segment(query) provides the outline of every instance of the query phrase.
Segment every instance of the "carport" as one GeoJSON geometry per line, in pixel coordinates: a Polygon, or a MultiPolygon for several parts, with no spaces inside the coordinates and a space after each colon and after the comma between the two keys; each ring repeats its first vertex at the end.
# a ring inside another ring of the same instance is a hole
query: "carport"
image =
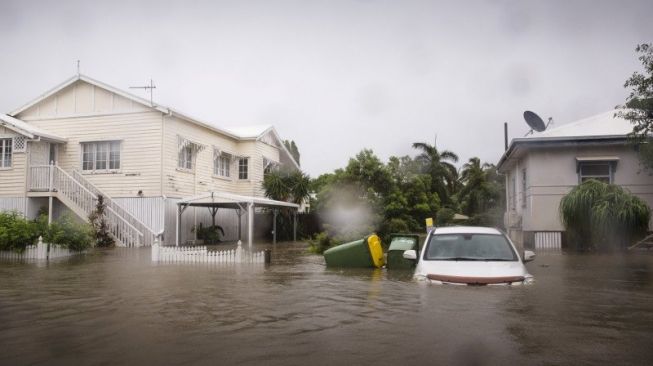
{"type": "Polygon", "coordinates": [[[179,246],[181,239],[181,220],[183,212],[189,207],[206,207],[214,218],[219,208],[226,208],[236,210],[238,217],[238,239],[240,240],[242,235],[241,220],[242,215],[247,214],[247,219],[248,245],[251,249],[254,229],[254,215],[255,207],[262,207],[271,209],[273,213],[273,242],[276,243],[276,237],[277,233],[276,226],[278,211],[281,208],[288,208],[293,209],[293,240],[296,241],[297,221],[297,213],[299,205],[287,202],[273,200],[261,197],[239,195],[223,192],[210,192],[208,193],[183,199],[177,203],[176,231],[176,246],[179,246]]]}

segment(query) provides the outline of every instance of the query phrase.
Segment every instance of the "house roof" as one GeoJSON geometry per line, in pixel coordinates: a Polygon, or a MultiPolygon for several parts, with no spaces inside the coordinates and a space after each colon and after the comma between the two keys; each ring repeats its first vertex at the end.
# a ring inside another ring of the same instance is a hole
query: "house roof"
{"type": "Polygon", "coordinates": [[[617,110],[611,110],[606,112],[565,124],[540,132],[535,132],[525,137],[512,139],[508,148],[504,153],[496,166],[500,172],[505,171],[511,164],[514,159],[518,159],[529,146],[558,146],[568,144],[575,144],[600,143],[604,144],[613,143],[622,143],[626,140],[633,129],[633,125],[627,120],[620,117],[616,117],[617,110]]]}
{"type": "Polygon", "coordinates": [[[283,201],[279,201],[261,197],[240,195],[216,191],[182,199],[176,204],[181,205],[208,207],[229,207],[238,208],[238,204],[254,204],[255,206],[268,207],[280,207],[299,208],[299,205],[292,203],[283,201]]]}
{"type": "Polygon", "coordinates": [[[65,142],[66,138],[58,136],[36,126],[27,123],[21,120],[5,114],[0,114],[0,125],[27,137],[30,138],[40,137],[49,140],[57,142],[65,142]]]}
{"type": "Polygon", "coordinates": [[[179,118],[214,131],[232,138],[236,140],[256,140],[261,138],[269,132],[273,133],[280,143],[280,147],[286,154],[295,167],[299,170],[299,166],[290,153],[285,147],[273,126],[269,125],[261,125],[233,127],[229,129],[222,128],[171,108],[140,97],[82,74],[77,74],[44,93],[33,100],[27,103],[10,113],[10,116],[16,116],[22,112],[78,81],[83,81],[90,84],[104,89],[145,106],[159,111],[168,115],[173,115],[179,118]]]}

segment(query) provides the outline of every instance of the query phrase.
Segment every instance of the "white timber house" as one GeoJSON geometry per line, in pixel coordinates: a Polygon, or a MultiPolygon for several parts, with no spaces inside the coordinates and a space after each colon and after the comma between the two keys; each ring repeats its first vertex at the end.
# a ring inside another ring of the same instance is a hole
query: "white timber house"
{"type": "Polygon", "coordinates": [[[257,207],[298,209],[296,205],[263,198],[262,180],[266,171],[284,166],[289,169],[300,169],[273,126],[246,126],[222,128],[134,95],[81,74],[76,75],[12,112],[0,115],[0,210],[17,211],[32,219],[42,210],[47,210],[54,219],[66,211],[71,211],[85,221],[94,208],[98,196],[102,195],[107,203],[107,217],[113,234],[120,245],[129,246],[151,245],[157,236],[169,245],[194,239],[196,224],[210,225],[213,218],[224,228],[226,240],[237,240],[241,238],[243,224],[247,225],[246,237],[251,243],[254,211],[257,207]]]}
{"type": "MultiPolygon", "coordinates": [[[[614,116],[617,111],[613,110],[543,131],[534,133],[526,137],[513,139],[498,163],[498,171],[506,176],[506,210],[504,218],[505,225],[511,239],[527,248],[546,249],[559,249],[564,243],[564,227],[559,214],[559,205],[562,198],[573,188],[588,179],[594,179],[618,185],[645,201],[649,206],[653,207],[653,172],[646,170],[640,163],[636,146],[629,141],[628,135],[632,132],[633,126],[629,121],[614,116]]],[[[649,222],[649,228],[653,227],[649,222]]]]}

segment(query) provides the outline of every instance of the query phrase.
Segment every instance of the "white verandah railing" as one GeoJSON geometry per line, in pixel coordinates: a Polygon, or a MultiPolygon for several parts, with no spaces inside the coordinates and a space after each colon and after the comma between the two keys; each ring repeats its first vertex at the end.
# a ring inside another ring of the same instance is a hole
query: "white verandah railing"
{"type": "MultiPolygon", "coordinates": [[[[43,192],[44,191],[55,193],[65,203],[69,203],[73,205],[79,215],[88,217],[95,209],[97,202],[97,195],[92,192],[62,169],[56,165],[48,165],[46,166],[32,166],[29,168],[28,189],[31,191],[43,192]],[[43,182],[48,182],[46,186],[43,182]]],[[[144,242],[143,238],[144,234],[111,207],[107,205],[105,212],[106,219],[108,224],[110,233],[119,241],[119,244],[126,246],[141,246],[144,242]]]]}

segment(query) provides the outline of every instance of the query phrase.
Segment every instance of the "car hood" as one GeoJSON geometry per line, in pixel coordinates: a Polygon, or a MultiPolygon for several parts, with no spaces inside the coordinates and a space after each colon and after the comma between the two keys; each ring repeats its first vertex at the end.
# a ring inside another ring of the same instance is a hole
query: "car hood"
{"type": "Polygon", "coordinates": [[[519,282],[532,278],[521,261],[425,261],[421,261],[416,269],[415,276],[425,278],[435,281],[450,283],[473,284],[493,284],[519,282]]]}

